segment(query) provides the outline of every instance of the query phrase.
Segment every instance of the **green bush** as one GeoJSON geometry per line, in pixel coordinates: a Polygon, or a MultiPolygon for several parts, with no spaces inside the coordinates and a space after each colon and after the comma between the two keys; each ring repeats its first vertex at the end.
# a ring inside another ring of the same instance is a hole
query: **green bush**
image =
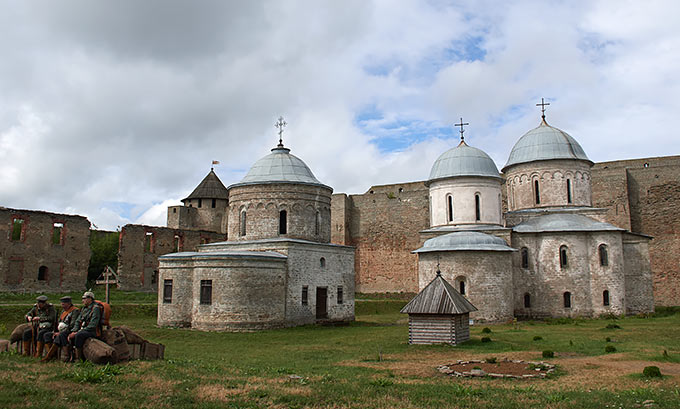
{"type": "Polygon", "coordinates": [[[606,342],[612,342],[610,337],[606,337],[606,342]]]}
{"type": "Polygon", "coordinates": [[[491,342],[491,338],[489,337],[482,337],[481,340],[482,344],[483,343],[491,342]]]}
{"type": "Polygon", "coordinates": [[[538,341],[543,339],[542,336],[537,336],[539,335],[533,337],[533,341],[538,341]]]}
{"type": "Polygon", "coordinates": [[[481,332],[487,334],[492,332],[490,328],[486,327],[484,327],[481,332]]]}
{"type": "Polygon", "coordinates": [[[554,356],[554,351],[550,350],[544,350],[542,353],[543,358],[553,358],[554,356]]]}
{"type": "Polygon", "coordinates": [[[646,366],[643,370],[643,376],[648,377],[662,377],[660,370],[657,366],[646,366]]]}
{"type": "Polygon", "coordinates": [[[485,362],[488,363],[497,363],[497,358],[495,357],[487,357],[486,359],[485,357],[485,362]]]}
{"type": "Polygon", "coordinates": [[[612,345],[607,345],[605,348],[605,352],[607,353],[611,353],[616,352],[616,347],[612,345]]]}
{"type": "Polygon", "coordinates": [[[608,324],[607,323],[606,329],[621,329],[621,328],[618,324],[612,323],[608,324]]]}

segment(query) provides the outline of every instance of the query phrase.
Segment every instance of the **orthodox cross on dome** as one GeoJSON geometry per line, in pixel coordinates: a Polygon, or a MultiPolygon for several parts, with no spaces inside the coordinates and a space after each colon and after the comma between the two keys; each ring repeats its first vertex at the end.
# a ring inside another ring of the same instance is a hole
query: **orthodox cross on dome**
{"type": "Polygon", "coordinates": [[[460,128],[460,135],[461,141],[464,141],[464,127],[465,125],[469,125],[469,123],[463,123],[463,120],[461,116],[460,121],[460,123],[456,124],[453,125],[455,126],[459,126],[460,128]]]}
{"type": "Polygon", "coordinates": [[[551,105],[549,104],[551,103],[546,103],[544,102],[544,98],[542,98],[540,104],[536,104],[536,106],[541,106],[542,118],[544,121],[545,119],[545,106],[551,105]]]}
{"type": "Polygon", "coordinates": [[[284,130],[283,128],[287,125],[287,122],[285,122],[282,116],[280,116],[277,123],[273,125],[280,130],[278,131],[279,137],[279,142],[278,147],[283,147],[282,140],[282,134],[284,130]]]}

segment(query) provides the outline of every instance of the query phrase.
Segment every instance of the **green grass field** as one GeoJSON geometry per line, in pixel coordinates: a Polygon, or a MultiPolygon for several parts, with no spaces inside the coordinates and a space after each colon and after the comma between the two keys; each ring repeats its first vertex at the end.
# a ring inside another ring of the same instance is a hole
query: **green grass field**
{"type": "MultiPolygon", "coordinates": [[[[375,297],[370,300],[357,302],[357,321],[347,326],[309,326],[252,333],[210,333],[181,329],[163,329],[155,327],[155,308],[151,305],[114,305],[113,325],[129,325],[150,341],[166,344],[166,361],[137,361],[111,367],[82,364],[42,363],[10,353],[0,354],[0,408],[284,408],[427,408],[431,407],[492,408],[562,408],[643,407],[645,401],[654,400],[653,408],[680,408],[680,313],[668,308],[652,317],[544,322],[521,322],[517,325],[488,325],[492,333],[481,334],[485,325],[473,326],[471,341],[461,346],[411,346],[407,344],[407,318],[397,312],[406,301],[375,297]],[[437,366],[468,358],[507,357],[541,361],[541,351],[554,350],[557,356],[549,361],[559,366],[558,375],[548,379],[463,379],[444,376],[435,371],[437,366]],[[662,379],[644,378],[640,373],[645,365],[657,365],[665,375],[662,379]],[[615,345],[616,353],[605,353],[605,345],[615,345]],[[489,336],[493,342],[481,343],[481,336],[489,336]],[[606,328],[611,323],[617,324],[621,329],[606,328]]],[[[0,307],[0,338],[7,338],[27,308],[17,305],[0,307]]],[[[128,299],[147,295],[120,295],[121,304],[130,304],[128,299]]]]}

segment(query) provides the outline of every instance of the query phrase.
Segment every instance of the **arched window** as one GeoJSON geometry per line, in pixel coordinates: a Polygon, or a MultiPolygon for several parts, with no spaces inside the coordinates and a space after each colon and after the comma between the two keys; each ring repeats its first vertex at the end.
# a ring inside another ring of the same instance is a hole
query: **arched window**
{"type": "Polygon", "coordinates": [[[243,209],[240,214],[240,228],[239,230],[240,236],[245,236],[246,234],[246,219],[247,221],[246,215],[246,211],[247,210],[243,209]]]}
{"type": "Polygon", "coordinates": [[[321,257],[320,260],[320,266],[321,268],[325,268],[326,264],[326,261],[324,257],[321,257]]]}
{"type": "Polygon", "coordinates": [[[47,280],[48,267],[44,266],[40,266],[38,272],[38,281],[43,281],[47,280]]]}
{"type": "Polygon", "coordinates": [[[453,222],[453,216],[454,212],[453,207],[453,200],[451,195],[447,195],[447,222],[453,222]]]}
{"type": "Polygon", "coordinates": [[[459,291],[461,295],[465,295],[466,293],[465,283],[464,281],[460,281],[459,284],[459,291]]]}
{"type": "Polygon", "coordinates": [[[529,293],[525,293],[524,296],[524,307],[527,308],[531,308],[531,297],[529,293]]]}
{"type": "Polygon", "coordinates": [[[540,197],[539,186],[539,182],[536,178],[536,180],[534,180],[534,188],[535,200],[535,204],[540,204],[540,197]]]}
{"type": "Polygon", "coordinates": [[[608,290],[604,290],[603,293],[603,306],[609,306],[610,304],[610,297],[609,292],[608,290]]]}
{"type": "Polygon", "coordinates": [[[198,200],[198,208],[201,208],[202,206],[202,200],[200,197],[198,200]]]}
{"type": "Polygon", "coordinates": [[[564,308],[571,308],[571,294],[570,292],[566,292],[563,294],[563,298],[564,308]]]}
{"type": "Polygon", "coordinates": [[[479,193],[475,194],[475,220],[480,222],[481,218],[480,199],[480,195],[478,194],[479,193]]]}
{"type": "Polygon", "coordinates": [[[608,266],[608,254],[607,245],[603,244],[601,244],[598,248],[600,263],[601,266],[608,266]]]}
{"type": "Polygon", "coordinates": [[[279,224],[279,234],[287,234],[287,212],[286,210],[282,210],[280,211],[279,224]]]}
{"type": "Polygon", "coordinates": [[[567,179],[567,201],[570,205],[572,202],[571,183],[571,180],[569,179],[567,179]]]}
{"type": "Polygon", "coordinates": [[[521,267],[525,269],[528,269],[529,267],[529,259],[528,248],[524,247],[521,250],[521,267]]]}
{"type": "Polygon", "coordinates": [[[560,267],[564,268],[568,266],[567,246],[562,245],[559,250],[560,267]]]}

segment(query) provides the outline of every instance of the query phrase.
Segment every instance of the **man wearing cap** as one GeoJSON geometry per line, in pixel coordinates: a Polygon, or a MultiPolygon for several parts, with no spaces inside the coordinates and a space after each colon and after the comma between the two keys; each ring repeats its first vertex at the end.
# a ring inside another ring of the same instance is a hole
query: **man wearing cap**
{"type": "Polygon", "coordinates": [[[45,339],[45,347],[48,348],[48,353],[42,361],[46,362],[54,358],[57,352],[58,348],[61,348],[61,357],[64,362],[70,361],[70,347],[68,341],[68,335],[72,332],[77,331],[76,326],[76,322],[79,315],[80,311],[72,302],[71,296],[65,296],[60,299],[61,303],[62,311],[60,315],[57,330],[51,334],[49,341],[45,339]]]}
{"type": "MultiPolygon", "coordinates": [[[[47,303],[47,296],[43,295],[36,298],[37,303],[32,308],[25,316],[26,320],[37,327],[37,347],[35,357],[41,357],[43,350],[45,340],[45,336],[51,337],[56,321],[56,311],[51,303],[47,303]]],[[[24,356],[30,356],[30,344],[33,339],[33,328],[28,328],[23,335],[23,342],[24,356]]]]}
{"type": "Polygon", "coordinates": [[[93,292],[88,291],[83,294],[82,299],[84,305],[75,323],[75,328],[71,329],[71,332],[68,336],[68,341],[74,344],[76,353],[76,360],[84,360],[83,351],[84,342],[89,338],[96,337],[96,330],[99,325],[101,317],[101,310],[94,302],[95,297],[93,292]]]}

